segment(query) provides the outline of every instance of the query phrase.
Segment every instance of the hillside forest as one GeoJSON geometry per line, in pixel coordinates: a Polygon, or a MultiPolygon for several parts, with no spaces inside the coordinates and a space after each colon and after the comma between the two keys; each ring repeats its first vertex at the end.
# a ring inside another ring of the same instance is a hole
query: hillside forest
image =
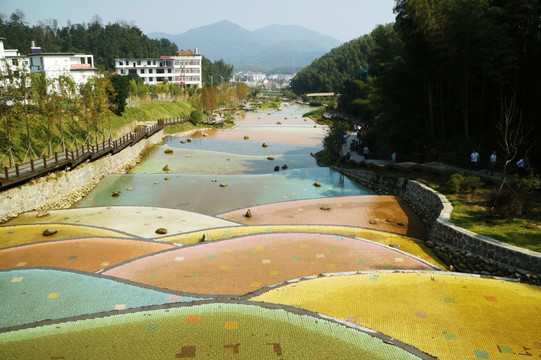
{"type": "MultiPolygon", "coordinates": [[[[37,25],[31,26],[26,23],[24,12],[16,11],[9,16],[0,14],[0,37],[5,38],[5,48],[18,49],[21,54],[29,54],[32,41],[46,53],[64,52],[71,52],[89,54],[93,54],[96,66],[106,72],[114,72],[114,58],[134,58],[157,57],[164,55],[173,55],[180,50],[177,45],[164,38],[157,40],[148,38],[137,26],[130,23],[119,22],[103,24],[101,19],[96,15],[88,24],[68,24],[63,27],[59,27],[57,21],[53,19],[41,22],[37,25]]],[[[226,63],[222,60],[211,61],[203,56],[202,68],[203,72],[203,82],[211,84],[212,80],[222,77],[226,80],[233,78],[233,66],[226,63]]]]}
{"type": "Polygon", "coordinates": [[[541,2],[536,0],[395,0],[396,23],[376,27],[371,33],[349,42],[323,56],[299,72],[292,81],[291,88],[297,94],[334,91],[341,94],[338,103],[340,112],[349,116],[350,122],[365,123],[371,129],[367,137],[371,150],[383,156],[396,150],[403,160],[413,159],[425,145],[433,156],[467,160],[473,149],[477,149],[485,163],[494,149],[509,165],[525,156],[531,157],[531,163],[539,166],[541,155],[539,149],[541,110],[541,2]]]}

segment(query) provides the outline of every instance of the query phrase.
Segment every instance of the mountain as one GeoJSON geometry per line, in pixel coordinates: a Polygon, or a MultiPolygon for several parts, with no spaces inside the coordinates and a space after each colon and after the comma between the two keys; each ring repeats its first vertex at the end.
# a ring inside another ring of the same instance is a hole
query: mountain
{"type": "Polygon", "coordinates": [[[288,68],[296,70],[308,65],[315,59],[323,55],[333,48],[342,44],[339,40],[299,26],[287,25],[270,25],[255,31],[249,31],[229,21],[226,20],[213,24],[192,29],[184,33],[175,35],[158,32],[147,34],[151,38],[157,39],[165,38],[175,43],[181,49],[192,49],[197,48],[201,54],[213,61],[222,59],[227,63],[234,65],[236,71],[248,70],[270,72],[276,68],[288,68]]]}

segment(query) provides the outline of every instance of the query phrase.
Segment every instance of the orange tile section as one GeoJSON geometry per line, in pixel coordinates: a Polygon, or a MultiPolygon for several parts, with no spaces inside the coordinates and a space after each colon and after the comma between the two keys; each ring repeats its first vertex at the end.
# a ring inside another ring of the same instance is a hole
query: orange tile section
{"type": "Polygon", "coordinates": [[[65,268],[93,272],[100,270],[137,257],[175,247],[174,245],[154,242],[114,238],[86,238],[79,239],[47,242],[8,248],[0,250],[0,268],[5,269],[9,268],[34,267],[41,266],[65,268]]]}
{"type": "Polygon", "coordinates": [[[200,244],[143,258],[106,271],[104,274],[173,290],[201,294],[245,294],[287,280],[321,273],[394,269],[431,270],[431,267],[416,259],[387,247],[361,240],[332,235],[304,233],[278,233],[250,236],[200,244]]]}
{"type": "Polygon", "coordinates": [[[417,238],[426,238],[426,230],[421,219],[401,197],[387,195],[365,195],[361,196],[338,197],[319,199],[314,199],[286,202],[250,207],[252,217],[248,219],[245,215],[248,209],[242,209],[218,215],[221,218],[249,225],[276,224],[328,224],[361,227],[392,232],[417,238]],[[321,207],[328,207],[328,210],[322,210],[321,207]]]}

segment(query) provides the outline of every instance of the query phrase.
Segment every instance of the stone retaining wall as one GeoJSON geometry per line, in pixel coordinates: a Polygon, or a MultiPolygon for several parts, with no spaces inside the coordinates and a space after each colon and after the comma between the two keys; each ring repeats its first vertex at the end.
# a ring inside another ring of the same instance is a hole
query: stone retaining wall
{"type": "Polygon", "coordinates": [[[352,179],[381,193],[387,193],[402,196],[423,219],[428,231],[428,239],[424,242],[448,265],[451,270],[486,275],[510,277],[537,284],[541,283],[541,253],[536,252],[503,243],[488,237],[482,236],[454,225],[449,221],[453,208],[445,196],[418,182],[399,178],[381,176],[369,171],[344,169],[340,171],[352,179]]]}
{"type": "Polygon", "coordinates": [[[160,143],[164,135],[162,130],[148,138],[144,139],[114,155],[107,155],[95,161],[82,164],[68,171],[58,171],[30,181],[22,186],[16,187],[0,192],[0,223],[27,211],[54,208],[69,208],[94,188],[101,178],[111,173],[124,173],[139,162],[143,151],[147,146],[160,143]]]}

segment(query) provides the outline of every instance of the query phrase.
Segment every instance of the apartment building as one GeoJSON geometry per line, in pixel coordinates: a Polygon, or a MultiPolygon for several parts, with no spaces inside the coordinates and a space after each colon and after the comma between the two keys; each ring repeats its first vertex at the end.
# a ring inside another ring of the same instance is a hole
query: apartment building
{"type": "Polygon", "coordinates": [[[115,70],[116,74],[121,75],[136,74],[140,76],[145,84],[156,85],[164,82],[164,81],[185,87],[194,87],[198,88],[202,86],[202,56],[196,48],[195,51],[189,50],[185,51],[181,50],[176,54],[172,56],[161,56],[158,58],[135,58],[115,59],[115,70]]]}
{"type": "Polygon", "coordinates": [[[85,84],[89,78],[97,75],[98,71],[94,66],[94,62],[93,55],[73,53],[46,53],[42,52],[41,47],[37,47],[32,41],[31,54],[27,55],[31,72],[37,72],[44,71],[46,75],[49,79],[56,79],[64,75],[70,75],[76,84],[85,84]]]}
{"type": "Polygon", "coordinates": [[[0,74],[6,71],[8,66],[11,71],[19,71],[24,69],[29,70],[29,59],[25,56],[20,54],[17,49],[5,49],[4,42],[7,39],[3,38],[0,38],[0,74]]]}

